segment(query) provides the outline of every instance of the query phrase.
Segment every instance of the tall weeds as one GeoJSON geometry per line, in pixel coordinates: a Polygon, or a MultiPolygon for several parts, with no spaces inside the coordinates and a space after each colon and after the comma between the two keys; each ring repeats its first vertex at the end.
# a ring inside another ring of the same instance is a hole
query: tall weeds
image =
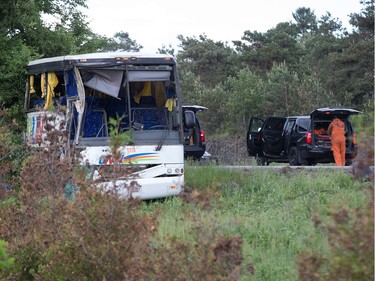
{"type": "Polygon", "coordinates": [[[325,226],[321,225],[319,218],[314,218],[315,226],[327,232],[330,252],[328,256],[323,256],[316,252],[311,251],[301,254],[297,261],[300,279],[308,281],[343,280],[374,280],[374,201],[373,198],[364,209],[357,209],[353,212],[350,212],[346,209],[342,209],[331,214],[334,221],[332,225],[325,226]]]}
{"type": "MultiPolygon", "coordinates": [[[[242,240],[236,236],[226,236],[213,229],[208,233],[200,222],[196,222],[196,227],[190,230],[191,239],[187,241],[170,236],[162,238],[158,235],[158,219],[159,213],[157,209],[152,212],[143,212],[141,208],[144,203],[137,200],[124,200],[119,197],[116,190],[104,192],[97,189],[92,182],[83,181],[85,174],[75,168],[77,162],[71,149],[62,145],[60,140],[66,136],[51,129],[47,135],[50,145],[36,150],[23,162],[19,190],[11,190],[3,196],[0,206],[0,238],[5,240],[10,257],[14,258],[14,264],[0,271],[0,280],[119,280],[239,280],[241,275],[241,266],[243,262],[242,249],[242,240]],[[66,195],[66,184],[73,184],[80,189],[71,201],[66,195]]],[[[123,136],[114,136],[112,151],[114,159],[118,159],[117,150],[123,136]]],[[[113,177],[119,173],[119,165],[114,165],[113,177]]]]}
{"type": "Polygon", "coordinates": [[[19,124],[14,120],[9,120],[8,114],[6,110],[1,110],[0,113],[0,201],[5,193],[3,193],[18,185],[18,176],[20,172],[23,160],[28,155],[29,151],[25,144],[23,143],[21,135],[21,128],[19,124]]]}

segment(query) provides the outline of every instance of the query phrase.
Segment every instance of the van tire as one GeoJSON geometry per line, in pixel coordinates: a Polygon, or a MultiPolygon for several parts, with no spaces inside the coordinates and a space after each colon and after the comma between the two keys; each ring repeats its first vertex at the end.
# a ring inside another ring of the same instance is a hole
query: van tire
{"type": "Polygon", "coordinates": [[[297,147],[294,146],[290,148],[288,156],[289,160],[289,165],[292,166],[299,166],[301,165],[299,159],[299,153],[297,147]]]}
{"type": "Polygon", "coordinates": [[[258,166],[265,166],[266,164],[266,158],[263,156],[259,156],[259,154],[256,158],[256,162],[258,166]]]}

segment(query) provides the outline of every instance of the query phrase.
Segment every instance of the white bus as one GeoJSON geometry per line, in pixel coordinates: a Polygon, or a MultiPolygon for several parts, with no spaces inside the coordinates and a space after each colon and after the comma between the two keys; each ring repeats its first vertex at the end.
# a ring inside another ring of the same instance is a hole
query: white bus
{"type": "Polygon", "coordinates": [[[111,53],[97,53],[46,58],[29,62],[27,69],[28,76],[25,95],[25,108],[27,115],[27,124],[26,141],[28,145],[37,147],[45,145],[46,127],[46,116],[53,114],[59,120],[64,120],[63,124],[67,134],[66,143],[80,151],[82,165],[90,165],[94,171],[93,178],[101,188],[114,189],[124,198],[131,197],[144,200],[167,197],[182,194],[184,183],[184,145],[183,122],[188,127],[194,126],[194,112],[182,113],[180,86],[174,57],[162,54],[150,55],[131,52],[113,52],[111,53]],[[109,181],[103,174],[113,162],[110,155],[109,118],[122,117],[119,126],[121,131],[131,135],[131,142],[123,144],[120,148],[122,167],[131,166],[133,172],[120,176],[114,181],[109,181]]]}

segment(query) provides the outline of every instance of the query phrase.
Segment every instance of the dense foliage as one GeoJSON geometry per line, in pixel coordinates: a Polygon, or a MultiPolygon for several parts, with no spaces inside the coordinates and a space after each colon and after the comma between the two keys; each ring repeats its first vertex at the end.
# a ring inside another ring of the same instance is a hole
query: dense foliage
{"type": "Polygon", "coordinates": [[[309,8],[299,8],[293,15],[294,21],[281,23],[264,33],[246,30],[241,40],[234,41],[235,51],[226,44],[210,40],[204,36],[197,38],[185,38],[180,35],[181,49],[177,56],[180,62],[184,94],[187,102],[203,104],[212,111],[201,117],[208,132],[216,134],[220,132],[232,133],[241,133],[247,124],[249,116],[254,115],[262,116],[269,115],[290,115],[307,114],[317,107],[350,107],[369,113],[373,112],[374,93],[373,89],[374,49],[374,1],[362,1],[363,9],[358,13],[350,14],[350,20],[353,30],[349,32],[343,28],[339,20],[331,17],[330,12],[318,19],[309,8]]]}

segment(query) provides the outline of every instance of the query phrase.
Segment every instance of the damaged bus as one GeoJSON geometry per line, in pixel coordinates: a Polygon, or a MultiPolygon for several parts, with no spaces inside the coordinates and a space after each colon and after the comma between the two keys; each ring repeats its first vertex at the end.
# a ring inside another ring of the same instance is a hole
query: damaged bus
{"type": "Polygon", "coordinates": [[[66,131],[66,143],[80,151],[81,164],[93,168],[92,178],[98,186],[107,189],[116,189],[120,196],[138,198],[142,200],[160,198],[182,194],[184,183],[184,140],[183,127],[194,127],[194,112],[182,112],[180,86],[174,56],[161,54],[149,55],[131,52],[113,52],[111,53],[97,53],[46,58],[29,62],[27,69],[28,76],[25,95],[25,108],[27,115],[27,129],[25,138],[28,145],[38,147],[45,146],[46,116],[52,114],[59,120],[64,120],[62,129],[66,131]],[[118,130],[130,136],[131,141],[120,146],[119,151],[121,156],[120,165],[132,170],[110,182],[104,174],[113,163],[111,155],[109,122],[111,118],[118,120],[118,130]]]}

